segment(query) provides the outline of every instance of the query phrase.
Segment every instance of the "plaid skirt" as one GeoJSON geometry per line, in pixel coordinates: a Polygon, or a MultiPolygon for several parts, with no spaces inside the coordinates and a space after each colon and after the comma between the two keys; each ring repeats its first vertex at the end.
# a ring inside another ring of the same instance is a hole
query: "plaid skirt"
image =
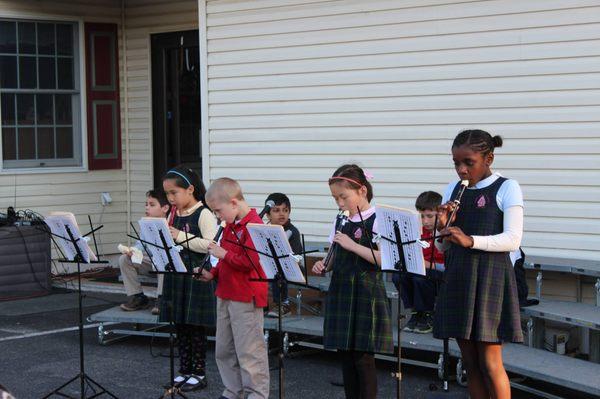
{"type": "Polygon", "coordinates": [[[434,337],[441,339],[452,338],[494,343],[505,342],[523,342],[516,281],[514,272],[508,253],[487,252],[454,246],[447,251],[444,278],[435,306],[434,325],[434,337]]]}
{"type": "Polygon", "coordinates": [[[186,324],[210,327],[216,326],[216,308],[215,285],[213,281],[207,283],[195,280],[190,275],[172,274],[166,274],[164,279],[163,292],[160,304],[160,311],[159,322],[170,322],[170,317],[171,305],[172,303],[173,322],[176,324],[186,324]]]}
{"type": "Polygon", "coordinates": [[[390,308],[381,274],[370,271],[364,271],[353,273],[338,273],[334,271],[326,300],[324,324],[324,345],[326,349],[350,350],[374,353],[393,353],[394,349],[393,342],[390,308]]]}

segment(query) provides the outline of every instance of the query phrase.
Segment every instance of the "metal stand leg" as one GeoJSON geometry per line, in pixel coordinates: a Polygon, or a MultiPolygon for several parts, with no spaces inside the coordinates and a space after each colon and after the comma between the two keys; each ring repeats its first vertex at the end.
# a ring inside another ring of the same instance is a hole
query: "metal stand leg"
{"type": "Polygon", "coordinates": [[[82,301],[83,297],[81,287],[81,270],[80,263],[78,260],[77,264],[78,286],[78,320],[79,342],[79,356],[80,370],[77,376],[76,376],[44,396],[43,399],[49,398],[55,395],[70,398],[75,398],[60,391],[70,384],[79,379],[80,393],[79,397],[82,399],[88,399],[97,397],[105,394],[113,398],[117,399],[117,397],[101,385],[90,378],[85,372],[84,346],[83,331],[83,314],[82,301]],[[87,386],[92,390],[92,396],[86,396],[87,386]]]}
{"type": "Polygon", "coordinates": [[[159,399],[169,398],[173,399],[177,396],[183,398],[187,398],[180,390],[182,384],[175,384],[175,373],[174,358],[175,360],[174,351],[174,347],[175,339],[173,329],[174,331],[175,326],[173,318],[173,306],[172,302],[168,302],[169,314],[169,352],[170,380],[169,384],[165,386],[165,390],[163,394],[159,399]]]}
{"type": "Polygon", "coordinates": [[[600,307],[600,278],[598,278],[594,286],[596,291],[596,306],[600,307]]]}
{"type": "Polygon", "coordinates": [[[397,370],[392,374],[396,380],[396,395],[397,399],[400,399],[402,396],[401,392],[402,374],[401,368],[402,362],[402,354],[401,339],[402,323],[404,316],[402,312],[401,298],[401,294],[399,290],[396,310],[397,308],[397,344],[398,348],[397,363],[397,370]]]}
{"type": "Polygon", "coordinates": [[[600,331],[596,330],[590,330],[589,335],[590,349],[589,353],[590,361],[596,363],[600,363],[600,331]]]}
{"type": "Polygon", "coordinates": [[[302,304],[302,289],[298,287],[296,297],[297,303],[297,307],[296,312],[298,316],[301,316],[302,304]]]}
{"type": "Polygon", "coordinates": [[[544,331],[545,323],[543,319],[536,318],[531,316],[528,322],[528,326],[529,338],[528,340],[529,346],[536,348],[543,348],[544,342],[544,331]]]}
{"type": "Polygon", "coordinates": [[[539,300],[537,301],[541,301],[542,280],[542,273],[540,270],[537,274],[536,279],[536,298],[539,300]]]}
{"type": "Polygon", "coordinates": [[[465,371],[463,368],[462,362],[462,358],[458,360],[456,368],[456,377],[457,381],[460,385],[464,387],[467,386],[467,381],[465,371]]]}

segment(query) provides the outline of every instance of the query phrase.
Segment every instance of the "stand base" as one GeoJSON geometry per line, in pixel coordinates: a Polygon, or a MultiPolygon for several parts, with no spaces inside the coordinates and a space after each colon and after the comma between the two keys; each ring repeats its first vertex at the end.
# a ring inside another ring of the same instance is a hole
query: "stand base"
{"type": "Polygon", "coordinates": [[[119,399],[117,397],[101,385],[95,381],[90,377],[84,373],[82,373],[77,375],[59,387],[49,393],[42,398],[43,399],[49,398],[55,395],[58,396],[74,399],[77,399],[77,397],[68,395],[60,391],[75,381],[80,380],[82,388],[84,386],[84,391],[80,393],[79,398],[84,399],[90,399],[98,397],[105,394],[115,399],[119,399]],[[87,396],[87,390],[88,386],[92,392],[92,396],[87,396]]]}
{"type": "Polygon", "coordinates": [[[174,386],[165,386],[165,391],[163,395],[158,398],[160,399],[173,398],[178,397],[182,398],[187,399],[187,398],[182,392],[180,387],[174,386]]]}

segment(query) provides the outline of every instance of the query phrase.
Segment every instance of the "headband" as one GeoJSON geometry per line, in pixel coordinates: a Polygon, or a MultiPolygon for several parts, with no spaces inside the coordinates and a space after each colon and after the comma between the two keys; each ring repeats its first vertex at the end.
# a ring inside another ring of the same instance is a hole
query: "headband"
{"type": "Polygon", "coordinates": [[[332,180],[344,180],[350,182],[359,186],[360,187],[364,185],[365,184],[360,183],[357,181],[353,179],[341,176],[334,176],[329,179],[329,184],[333,184],[332,180]]]}
{"type": "Polygon", "coordinates": [[[187,182],[188,186],[192,186],[192,185],[189,179],[183,174],[175,170],[170,170],[167,172],[167,176],[169,174],[175,174],[181,177],[187,182]]]}

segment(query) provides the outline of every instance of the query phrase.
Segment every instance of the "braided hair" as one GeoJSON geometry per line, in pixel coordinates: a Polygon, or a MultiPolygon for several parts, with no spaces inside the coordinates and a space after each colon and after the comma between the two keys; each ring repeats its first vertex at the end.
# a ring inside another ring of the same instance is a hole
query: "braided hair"
{"type": "Polygon", "coordinates": [[[469,146],[472,151],[480,153],[485,156],[490,153],[493,153],[495,148],[501,147],[503,143],[502,137],[497,135],[493,136],[484,130],[475,129],[471,130],[465,130],[458,134],[454,140],[451,148],[456,148],[465,145],[469,146]]]}

